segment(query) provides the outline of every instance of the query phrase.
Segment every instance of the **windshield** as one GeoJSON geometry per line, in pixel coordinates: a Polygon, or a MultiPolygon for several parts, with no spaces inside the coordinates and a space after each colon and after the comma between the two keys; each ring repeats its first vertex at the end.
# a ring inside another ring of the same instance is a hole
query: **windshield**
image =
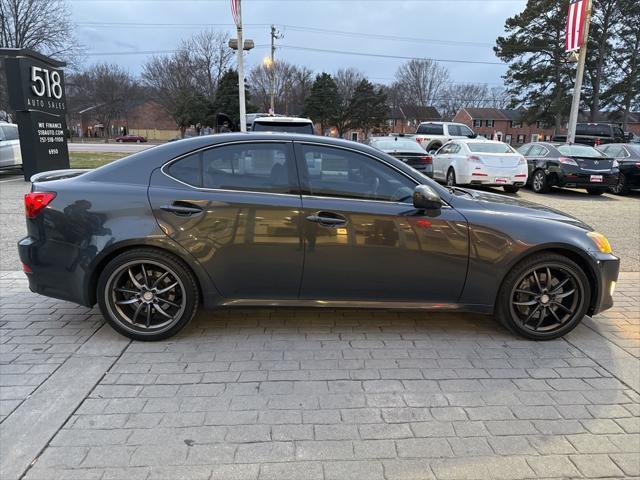
{"type": "Polygon", "coordinates": [[[414,140],[400,139],[395,140],[391,139],[377,140],[373,140],[373,145],[378,148],[384,150],[401,150],[405,151],[421,153],[425,153],[425,150],[414,140]]]}
{"type": "Polygon", "coordinates": [[[486,143],[479,142],[475,143],[467,143],[468,148],[471,152],[482,153],[514,153],[514,150],[509,145],[502,143],[486,143]]]}
{"type": "Polygon", "coordinates": [[[261,131],[284,132],[293,133],[310,134],[314,134],[313,125],[310,123],[275,122],[256,122],[253,123],[253,131],[261,131]]]}
{"type": "Polygon", "coordinates": [[[601,158],[605,156],[600,152],[593,147],[587,145],[575,144],[570,145],[562,145],[557,147],[559,152],[564,155],[571,156],[579,157],[596,158],[601,158]]]}

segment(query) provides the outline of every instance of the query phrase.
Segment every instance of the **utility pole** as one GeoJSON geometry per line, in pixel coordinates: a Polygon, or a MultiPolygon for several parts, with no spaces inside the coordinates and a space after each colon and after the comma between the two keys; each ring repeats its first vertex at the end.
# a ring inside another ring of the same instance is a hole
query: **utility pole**
{"type": "Polygon", "coordinates": [[[283,37],[277,30],[274,25],[271,25],[271,43],[270,58],[269,65],[271,70],[270,81],[270,113],[275,113],[275,61],[274,56],[276,48],[275,45],[275,40],[283,38],[283,37]]]}
{"type": "Polygon", "coordinates": [[[575,142],[576,125],[578,117],[582,84],[585,64],[589,29],[592,10],[592,0],[587,0],[587,8],[584,20],[584,33],[579,53],[577,67],[575,83],[573,94],[571,109],[568,126],[567,143],[572,144],[575,142]]]}
{"type": "Polygon", "coordinates": [[[237,16],[238,20],[236,25],[237,27],[237,54],[238,76],[239,96],[240,132],[246,132],[246,109],[245,96],[244,73],[243,57],[244,49],[244,43],[242,33],[241,0],[237,0],[237,16]]]}

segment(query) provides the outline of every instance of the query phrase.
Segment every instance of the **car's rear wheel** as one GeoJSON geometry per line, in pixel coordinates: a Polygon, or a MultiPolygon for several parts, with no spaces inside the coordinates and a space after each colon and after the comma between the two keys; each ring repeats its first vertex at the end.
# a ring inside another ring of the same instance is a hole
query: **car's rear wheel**
{"type": "Polygon", "coordinates": [[[586,190],[589,195],[597,196],[601,195],[605,193],[605,189],[597,188],[587,188],[586,190]]]}
{"type": "Polygon", "coordinates": [[[536,170],[533,175],[531,183],[532,189],[535,193],[546,193],[549,189],[547,177],[543,170],[536,170]]]}
{"type": "Polygon", "coordinates": [[[150,249],[135,249],[119,255],[108,263],[99,277],[97,288],[97,297],[101,312],[115,330],[133,339],[147,341],[159,340],[172,336],[186,326],[196,313],[199,294],[195,278],[189,269],[177,258],[170,254],[150,249]]]}
{"type": "Polygon", "coordinates": [[[611,192],[617,195],[623,195],[628,194],[630,190],[628,184],[625,174],[620,171],[617,184],[609,187],[611,192]]]}
{"type": "Polygon", "coordinates": [[[503,188],[506,193],[516,193],[519,191],[520,187],[511,185],[506,185],[508,186],[504,186],[503,188]]]}
{"type": "Polygon", "coordinates": [[[455,172],[453,168],[450,168],[447,173],[446,180],[446,185],[451,186],[456,186],[456,177],[455,172]]]}
{"type": "Polygon", "coordinates": [[[496,313],[501,322],[512,331],[526,338],[537,340],[551,340],[566,334],[577,326],[585,315],[589,305],[591,295],[588,280],[583,270],[573,261],[563,256],[549,253],[535,255],[516,265],[506,277],[500,289],[496,304],[496,313]]]}

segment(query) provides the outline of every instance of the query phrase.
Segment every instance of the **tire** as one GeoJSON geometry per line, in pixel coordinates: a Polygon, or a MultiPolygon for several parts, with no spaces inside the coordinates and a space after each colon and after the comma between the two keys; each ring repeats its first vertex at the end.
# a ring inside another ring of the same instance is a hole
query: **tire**
{"type": "Polygon", "coordinates": [[[627,179],[624,173],[620,172],[619,175],[617,184],[608,188],[613,194],[620,195],[624,195],[628,194],[630,190],[627,179]]]}
{"type": "Polygon", "coordinates": [[[593,196],[597,196],[601,195],[605,193],[605,189],[601,189],[587,188],[586,190],[588,194],[593,196]]]}
{"type": "Polygon", "coordinates": [[[503,188],[506,193],[516,193],[519,191],[520,187],[516,186],[509,185],[505,186],[503,188]]]}
{"type": "Polygon", "coordinates": [[[571,260],[561,255],[549,253],[539,253],[525,259],[516,265],[506,276],[499,291],[496,301],[496,315],[502,324],[517,335],[534,340],[551,340],[562,336],[574,329],[584,317],[590,304],[591,293],[588,279],[581,267],[571,260]],[[550,271],[551,285],[547,284],[550,271]]]}
{"type": "Polygon", "coordinates": [[[173,255],[159,250],[141,248],[124,252],[110,261],[99,275],[96,294],[101,312],[110,325],[118,332],[134,340],[149,341],[157,341],[173,336],[187,325],[195,315],[199,302],[199,289],[194,275],[182,261],[173,255]]]}
{"type": "Polygon", "coordinates": [[[533,173],[531,182],[531,186],[532,190],[536,193],[541,193],[539,194],[545,193],[549,191],[549,186],[547,177],[543,170],[539,169],[533,173]]]}
{"type": "Polygon", "coordinates": [[[455,186],[457,185],[456,180],[455,170],[453,168],[449,168],[447,172],[446,179],[446,185],[449,186],[455,186]]]}

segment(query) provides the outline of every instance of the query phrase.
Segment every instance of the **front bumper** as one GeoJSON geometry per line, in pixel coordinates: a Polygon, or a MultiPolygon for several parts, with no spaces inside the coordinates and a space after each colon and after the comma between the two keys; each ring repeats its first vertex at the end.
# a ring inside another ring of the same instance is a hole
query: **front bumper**
{"type": "Polygon", "coordinates": [[[597,285],[597,291],[591,293],[596,296],[591,300],[591,307],[588,312],[590,315],[594,315],[610,308],[613,306],[613,295],[618,277],[620,262],[619,258],[613,255],[598,253],[594,255],[595,262],[593,264],[594,273],[596,277],[597,285]]]}

